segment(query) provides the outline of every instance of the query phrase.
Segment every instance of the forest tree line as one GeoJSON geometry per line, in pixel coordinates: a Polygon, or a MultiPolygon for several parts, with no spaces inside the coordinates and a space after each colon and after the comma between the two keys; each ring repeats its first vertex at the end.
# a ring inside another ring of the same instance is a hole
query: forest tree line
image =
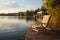
{"type": "Polygon", "coordinates": [[[27,16],[27,17],[36,15],[37,13],[40,9],[38,8],[39,9],[28,11],[30,10],[26,10],[26,12],[22,12],[14,13],[6,13],[8,14],[4,13],[1,13],[0,16],[27,16]]]}

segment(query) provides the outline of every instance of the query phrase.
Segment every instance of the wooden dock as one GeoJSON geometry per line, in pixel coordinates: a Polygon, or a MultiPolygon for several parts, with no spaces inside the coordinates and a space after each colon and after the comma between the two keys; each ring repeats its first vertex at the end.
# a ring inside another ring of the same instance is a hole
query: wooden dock
{"type": "Polygon", "coordinates": [[[25,40],[60,40],[60,34],[56,34],[53,32],[48,31],[44,31],[44,30],[39,32],[39,33],[33,31],[30,29],[32,28],[28,29],[25,40]]]}

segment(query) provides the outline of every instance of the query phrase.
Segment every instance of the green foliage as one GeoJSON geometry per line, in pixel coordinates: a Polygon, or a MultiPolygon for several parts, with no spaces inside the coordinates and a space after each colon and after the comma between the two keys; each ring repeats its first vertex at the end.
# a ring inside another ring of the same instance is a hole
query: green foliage
{"type": "Polygon", "coordinates": [[[18,16],[24,16],[24,12],[19,12],[15,15],[18,16]]]}
{"type": "Polygon", "coordinates": [[[37,13],[40,9],[39,8],[34,11],[34,10],[29,11],[28,9],[26,12],[26,16],[32,16],[37,14],[37,13]]]}
{"type": "Polygon", "coordinates": [[[38,9],[35,10],[34,15],[36,15],[38,11],[40,11],[39,7],[38,9]]]}
{"type": "Polygon", "coordinates": [[[55,7],[60,4],[60,0],[54,0],[53,4],[50,4],[54,6],[51,7],[55,7]]]}
{"type": "Polygon", "coordinates": [[[33,16],[33,11],[26,10],[28,11],[26,11],[26,16],[29,16],[27,17],[32,16],[33,16]]]}
{"type": "MultiPolygon", "coordinates": [[[[60,0],[45,0],[46,2],[44,4],[45,6],[48,10],[48,14],[52,15],[51,16],[51,18],[50,23],[51,27],[58,27],[56,28],[60,27],[59,24],[60,26],[60,0]]],[[[43,2],[44,2],[44,1],[43,0],[43,2]]]]}
{"type": "Polygon", "coordinates": [[[13,13],[17,16],[22,16],[31,17],[37,14],[37,12],[41,9],[37,8],[39,9],[28,11],[30,10],[26,10],[26,12],[23,12],[13,13]]]}

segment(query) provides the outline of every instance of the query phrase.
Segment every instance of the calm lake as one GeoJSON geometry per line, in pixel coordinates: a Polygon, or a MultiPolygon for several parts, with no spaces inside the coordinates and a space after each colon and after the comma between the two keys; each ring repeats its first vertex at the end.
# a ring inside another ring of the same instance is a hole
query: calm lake
{"type": "Polygon", "coordinates": [[[25,40],[24,39],[26,31],[30,26],[31,28],[32,23],[33,25],[35,21],[33,18],[29,19],[29,18],[20,17],[14,16],[16,17],[12,16],[0,16],[0,40],[25,40]],[[21,39],[21,38],[22,38],[23,39],[21,39]]]}

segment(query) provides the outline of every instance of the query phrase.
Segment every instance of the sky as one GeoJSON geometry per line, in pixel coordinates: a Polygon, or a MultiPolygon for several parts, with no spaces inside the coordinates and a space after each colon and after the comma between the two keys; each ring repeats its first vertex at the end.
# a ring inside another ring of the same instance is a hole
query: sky
{"type": "Polygon", "coordinates": [[[12,13],[22,11],[30,10],[34,10],[41,7],[42,5],[42,1],[40,0],[0,0],[0,13],[12,13]]]}

